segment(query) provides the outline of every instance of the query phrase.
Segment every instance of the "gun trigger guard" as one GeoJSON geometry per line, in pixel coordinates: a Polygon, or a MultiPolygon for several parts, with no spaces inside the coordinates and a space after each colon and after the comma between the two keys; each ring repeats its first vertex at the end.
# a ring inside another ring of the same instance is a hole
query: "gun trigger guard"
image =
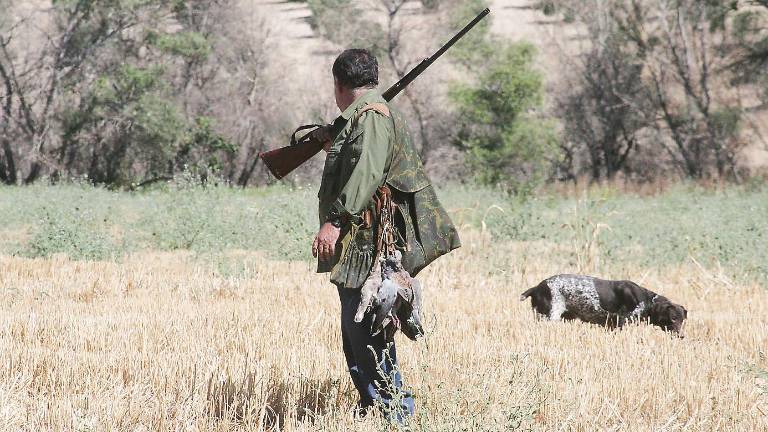
{"type": "Polygon", "coordinates": [[[290,144],[292,147],[298,143],[302,143],[310,139],[310,135],[312,131],[308,132],[297,141],[296,136],[299,132],[310,129],[316,130],[324,126],[317,124],[312,124],[308,125],[303,125],[297,128],[294,132],[291,137],[290,144]]]}

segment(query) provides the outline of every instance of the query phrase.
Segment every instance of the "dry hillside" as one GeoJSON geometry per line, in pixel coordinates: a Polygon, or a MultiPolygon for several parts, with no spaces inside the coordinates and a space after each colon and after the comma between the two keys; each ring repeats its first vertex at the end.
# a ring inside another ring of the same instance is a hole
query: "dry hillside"
{"type": "MultiPolygon", "coordinates": [[[[294,98],[300,101],[313,95],[330,100],[331,84],[320,71],[327,71],[335,54],[340,49],[316,36],[306,20],[311,14],[305,4],[296,2],[267,0],[243,1],[243,5],[252,7],[254,25],[267,25],[279,59],[275,60],[274,68],[285,72],[279,77],[294,98]]],[[[492,0],[490,5],[493,20],[492,33],[513,41],[529,41],[536,45],[540,53],[537,63],[545,75],[550,94],[559,91],[563,71],[568,68],[567,57],[583,48],[583,41],[579,36],[579,30],[576,25],[566,24],[557,18],[546,16],[534,7],[536,0],[492,0]]],[[[742,158],[745,165],[755,167],[768,165],[768,111],[747,106],[747,112],[744,138],[749,144],[742,158]]],[[[409,25],[417,29],[428,25],[419,20],[418,4],[409,6],[414,13],[408,16],[409,25]]],[[[419,51],[428,51],[436,47],[415,47],[419,51]]],[[[333,113],[333,106],[328,106],[328,112],[333,113]]]]}
{"type": "MultiPolygon", "coordinates": [[[[267,60],[262,79],[270,87],[262,91],[267,107],[263,111],[280,110],[264,116],[281,125],[271,128],[268,147],[276,147],[290,125],[313,122],[323,118],[332,118],[336,112],[332,95],[332,83],[328,73],[333,58],[342,48],[318,36],[309,25],[310,11],[305,2],[283,0],[238,0],[238,16],[255,35],[266,34],[267,60]]],[[[493,22],[492,31],[496,36],[514,41],[525,40],[533,43],[539,50],[537,65],[546,78],[548,99],[550,104],[566,85],[563,72],[568,70],[575,54],[584,49],[585,42],[577,25],[565,23],[557,17],[548,17],[535,7],[536,0],[492,0],[490,4],[493,22]]],[[[768,112],[763,108],[749,104],[750,94],[739,94],[744,109],[743,139],[747,144],[747,150],[743,152],[741,164],[752,167],[768,165],[768,112]]],[[[437,48],[433,37],[419,37],[442,28],[447,35],[447,22],[426,20],[418,1],[407,2],[403,15],[405,48],[413,61],[437,48]],[[433,42],[418,45],[408,41],[429,40],[433,42]]],[[[43,40],[50,0],[12,1],[15,18],[26,18],[31,25],[23,36],[16,39],[15,47],[21,58],[26,58],[43,40]]],[[[414,91],[423,99],[444,106],[445,84],[458,77],[447,59],[442,59],[423,79],[413,84],[414,91]]],[[[382,84],[388,84],[389,78],[382,78],[382,84]]],[[[375,6],[377,1],[365,3],[375,6]]],[[[742,93],[749,93],[744,89],[738,89],[742,93]]],[[[436,137],[444,141],[447,137],[436,137]]]]}

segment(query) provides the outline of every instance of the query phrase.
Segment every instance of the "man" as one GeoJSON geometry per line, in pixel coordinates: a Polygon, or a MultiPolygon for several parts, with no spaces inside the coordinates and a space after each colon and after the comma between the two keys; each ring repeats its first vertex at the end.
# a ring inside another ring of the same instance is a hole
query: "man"
{"type": "Polygon", "coordinates": [[[325,143],[326,159],[318,195],[320,228],[312,245],[313,255],[318,258],[318,273],[330,272],[330,279],[337,287],[341,303],[341,324],[343,347],[351,378],[360,395],[358,407],[362,415],[377,401],[396,414],[414,414],[413,397],[401,391],[402,383],[397,364],[394,341],[385,339],[384,332],[370,336],[371,318],[369,313],[360,324],[353,320],[362,294],[360,288],[372,269],[376,255],[376,232],[378,222],[373,198],[380,186],[388,186],[397,209],[395,217],[399,238],[398,248],[403,254],[403,266],[413,275],[435,259],[460,245],[456,230],[439,202],[414,149],[402,115],[391,108],[375,89],[378,84],[378,65],[375,57],[364,49],[349,49],[339,55],[332,68],[336,103],[342,114],[335,121],[335,126],[344,128],[336,137],[328,136],[329,127],[316,131],[325,143]]]}

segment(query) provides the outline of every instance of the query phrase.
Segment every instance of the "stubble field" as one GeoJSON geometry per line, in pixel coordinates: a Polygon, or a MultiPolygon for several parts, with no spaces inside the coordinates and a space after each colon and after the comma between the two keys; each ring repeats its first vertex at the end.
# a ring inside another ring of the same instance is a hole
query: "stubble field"
{"type": "MultiPolygon", "coordinates": [[[[440,194],[461,230],[464,246],[427,269],[419,277],[425,287],[428,336],[417,344],[398,336],[398,352],[406,385],[415,393],[418,415],[409,426],[414,430],[766,430],[768,426],[768,361],[761,355],[768,345],[768,278],[766,252],[768,189],[761,187],[709,191],[683,186],[647,197],[608,188],[573,194],[551,194],[527,201],[514,201],[490,191],[454,187],[440,194]],[[537,322],[527,303],[518,302],[519,293],[548,276],[565,271],[631,279],[686,306],[690,314],[682,340],[643,324],[613,331],[579,323],[537,322]]],[[[0,211],[6,222],[0,235],[0,287],[0,430],[31,430],[391,430],[380,418],[353,421],[350,412],[356,398],[344,366],[338,327],[338,297],[323,275],[315,275],[306,250],[313,226],[313,190],[243,192],[213,188],[183,187],[128,195],[77,186],[0,190],[0,211]]]]}

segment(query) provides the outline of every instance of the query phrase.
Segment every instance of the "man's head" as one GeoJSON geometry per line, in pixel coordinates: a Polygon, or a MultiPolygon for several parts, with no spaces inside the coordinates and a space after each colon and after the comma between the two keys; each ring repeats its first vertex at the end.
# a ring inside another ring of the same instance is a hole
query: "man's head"
{"type": "Polygon", "coordinates": [[[340,110],[345,110],[357,97],[363,91],[374,88],[378,85],[378,64],[376,59],[368,50],[362,49],[348,49],[341,53],[334,62],[332,70],[334,78],[336,103],[340,110]]]}

